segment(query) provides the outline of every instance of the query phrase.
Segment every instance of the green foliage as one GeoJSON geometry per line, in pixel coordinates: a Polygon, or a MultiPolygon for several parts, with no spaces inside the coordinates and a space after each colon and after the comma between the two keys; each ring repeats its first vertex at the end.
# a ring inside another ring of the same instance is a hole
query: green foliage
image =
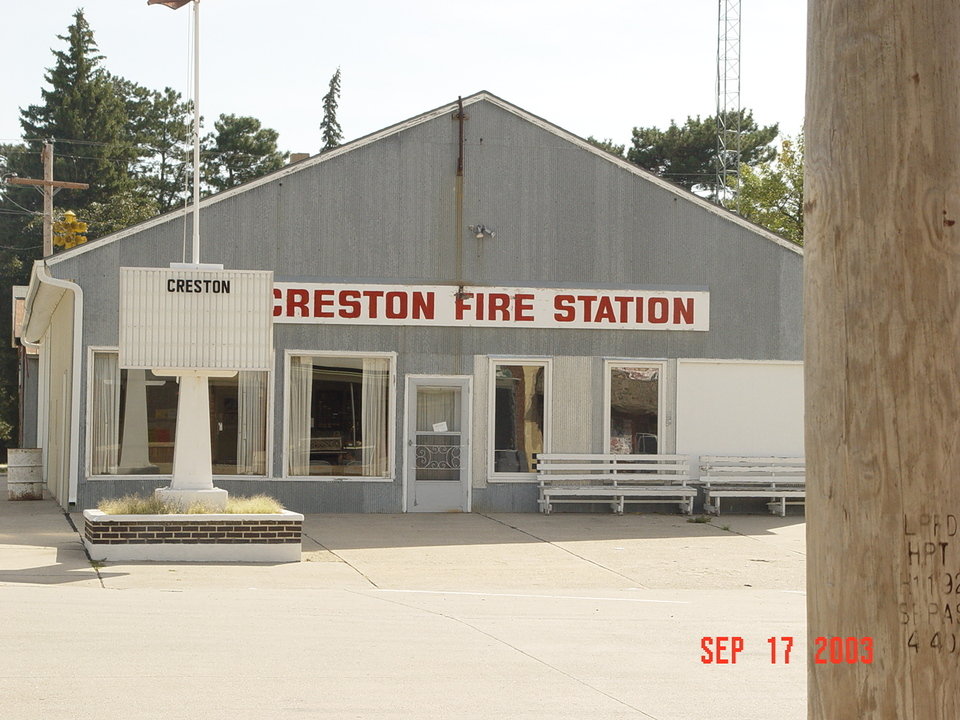
{"type": "Polygon", "coordinates": [[[280,168],[285,164],[288,154],[277,150],[278,133],[274,130],[261,127],[260,121],[252,117],[222,114],[215,124],[215,132],[206,136],[203,166],[203,178],[206,185],[215,191],[222,191],[280,168]]]}
{"type": "MultiPolygon", "coordinates": [[[[717,124],[715,116],[704,119],[688,117],[683,126],[678,126],[673,120],[666,130],[650,127],[633,129],[632,146],[627,153],[628,160],[690,190],[716,199],[718,192],[716,176],[718,165],[717,124]]],[[[769,146],[779,133],[777,124],[764,127],[758,126],[750,110],[728,112],[725,125],[732,128],[739,122],[741,143],[741,163],[751,166],[771,160],[776,151],[769,146]]]]}
{"type": "MultiPolygon", "coordinates": [[[[90,190],[64,190],[56,195],[56,208],[73,208],[79,221],[89,223],[88,237],[93,240],[175,207],[183,200],[184,177],[190,172],[191,106],[174,90],[155,91],[108,73],[82,9],[76,11],[65,35],[57,36],[66,46],[54,52],[54,63],[46,72],[39,103],[20,110],[25,144],[0,145],[0,173],[36,178],[44,177],[40,153],[43,139],[54,139],[54,179],[90,183],[90,190]]],[[[33,187],[0,185],[0,310],[0,337],[10,338],[10,286],[27,284],[32,263],[42,254],[42,196],[33,187]]],[[[233,121],[219,128],[210,164],[213,189],[222,189],[280,167],[286,157],[276,149],[277,132],[261,128],[254,118],[223,117],[233,121]]],[[[4,348],[0,350],[0,448],[16,444],[19,400],[16,350],[4,348]]]]}
{"type": "Polygon", "coordinates": [[[109,202],[104,203],[94,202],[89,205],[84,214],[91,233],[102,236],[121,230],[150,218],[157,214],[158,210],[156,201],[151,197],[143,193],[132,190],[124,190],[114,195],[109,202]]]}
{"type": "Polygon", "coordinates": [[[336,117],[340,92],[341,71],[339,66],[330,81],[328,92],[323,98],[324,115],[320,127],[324,145],[320,152],[337,147],[342,143],[343,136],[341,127],[336,117]]]}
{"type": "Polygon", "coordinates": [[[129,121],[127,130],[130,140],[138,150],[138,156],[134,170],[137,192],[152,200],[157,212],[166,212],[182,204],[191,161],[192,102],[183,100],[180,93],[168,87],[161,91],[151,90],[122,78],[114,78],[118,93],[123,97],[129,121]]]}
{"type": "Polygon", "coordinates": [[[626,145],[616,145],[613,140],[608,138],[607,139],[599,140],[591,135],[586,138],[587,142],[607,152],[622,158],[626,157],[625,153],[626,145]]]}
{"type": "MultiPolygon", "coordinates": [[[[35,202],[34,197],[39,195],[34,189],[0,184],[0,310],[0,338],[5,339],[0,349],[0,449],[18,446],[19,402],[18,351],[8,346],[11,335],[11,286],[27,284],[32,263],[41,255],[41,228],[28,225],[34,216],[19,206],[35,202]]],[[[15,172],[24,165],[27,148],[21,145],[2,145],[0,149],[0,175],[15,172]]]]}
{"type": "Polygon", "coordinates": [[[788,137],[783,140],[777,158],[754,166],[740,165],[740,186],[736,201],[736,210],[744,217],[799,245],[803,245],[803,134],[795,140],[788,137]]]}
{"type": "MultiPolygon", "coordinates": [[[[116,92],[113,80],[100,65],[103,56],[99,54],[93,33],[81,10],[77,10],[67,35],[57,36],[68,43],[67,49],[54,51],[55,63],[44,76],[49,87],[41,91],[42,103],[21,110],[21,124],[25,138],[34,143],[50,138],[80,141],[58,150],[54,165],[54,176],[60,180],[90,183],[89,190],[71,190],[70,205],[81,209],[91,202],[106,202],[117,192],[130,187],[128,167],[137,156],[126,135],[127,115],[123,100],[116,92]]],[[[30,155],[25,174],[34,177],[43,177],[39,155],[30,155]]]]}

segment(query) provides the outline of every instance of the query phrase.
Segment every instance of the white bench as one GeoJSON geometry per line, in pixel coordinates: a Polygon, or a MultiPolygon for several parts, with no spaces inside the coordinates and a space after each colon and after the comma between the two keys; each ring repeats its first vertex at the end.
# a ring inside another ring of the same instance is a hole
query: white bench
{"type": "Polygon", "coordinates": [[[704,503],[706,511],[719,515],[722,497],[771,498],[767,508],[773,513],[785,516],[787,505],[803,505],[805,500],[805,459],[801,457],[751,457],[729,456],[700,456],[700,480],[705,492],[704,503]]]}
{"type": "Polygon", "coordinates": [[[613,454],[566,454],[540,453],[535,456],[535,466],[539,480],[539,504],[542,512],[549,514],[557,503],[608,503],[616,513],[623,514],[625,503],[676,503],[684,513],[691,514],[697,490],[687,485],[690,480],[690,460],[688,455],[613,454]]]}

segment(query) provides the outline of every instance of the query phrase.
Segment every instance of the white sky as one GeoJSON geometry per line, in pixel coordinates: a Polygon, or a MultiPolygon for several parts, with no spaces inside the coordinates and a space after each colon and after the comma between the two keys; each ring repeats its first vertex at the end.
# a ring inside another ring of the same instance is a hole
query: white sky
{"type": "MultiPolygon", "coordinates": [[[[320,149],[321,100],[338,65],[343,73],[338,117],[348,141],[478,91],[487,90],[580,136],[592,135],[628,144],[633,126],[666,126],[670,120],[715,113],[718,0],[486,0],[479,2],[440,0],[346,0],[340,3],[306,0],[203,0],[201,4],[201,109],[208,129],[219,114],[252,115],[279,132],[281,150],[315,153],[320,149]]],[[[19,108],[39,102],[44,71],[53,65],[52,49],[66,46],[55,35],[64,34],[77,7],[83,7],[109,71],[156,90],[168,85],[188,95],[190,5],[176,11],[141,0],[21,0],[4,2],[0,15],[0,35],[6,63],[0,90],[0,142],[20,138],[19,108]]],[[[782,131],[795,135],[803,124],[806,0],[742,0],[741,99],[762,125],[780,121],[782,131]]]]}

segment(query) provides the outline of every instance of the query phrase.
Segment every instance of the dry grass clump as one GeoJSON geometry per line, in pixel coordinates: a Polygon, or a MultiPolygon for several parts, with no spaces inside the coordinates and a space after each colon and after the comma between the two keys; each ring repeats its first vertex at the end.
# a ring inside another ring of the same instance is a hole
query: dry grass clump
{"type": "Polygon", "coordinates": [[[129,495],[119,498],[103,500],[98,504],[98,509],[105,514],[112,515],[169,514],[177,511],[172,509],[169,505],[152,495],[145,497],[137,495],[129,495]]]}
{"type": "Polygon", "coordinates": [[[242,496],[230,497],[229,496],[225,512],[232,514],[277,514],[284,510],[283,505],[273,498],[264,494],[247,497],[242,496]]]}
{"type": "MultiPolygon", "coordinates": [[[[102,500],[98,505],[98,509],[105,514],[111,515],[172,514],[209,514],[212,512],[202,504],[197,503],[185,508],[180,504],[162,500],[154,495],[146,496],[129,495],[116,499],[102,500]]],[[[226,509],[218,512],[229,514],[278,514],[285,508],[278,501],[264,494],[250,497],[236,496],[228,497],[226,509]]]]}

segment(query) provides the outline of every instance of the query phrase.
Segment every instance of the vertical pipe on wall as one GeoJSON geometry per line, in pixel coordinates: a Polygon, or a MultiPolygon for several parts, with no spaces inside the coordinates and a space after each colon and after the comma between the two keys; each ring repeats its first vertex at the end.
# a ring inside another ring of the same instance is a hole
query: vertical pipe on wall
{"type": "MultiPolygon", "coordinates": [[[[463,109],[462,97],[458,97],[458,111],[455,117],[458,122],[458,156],[455,183],[455,279],[458,286],[463,286],[463,213],[464,191],[464,122],[466,118],[463,109]]],[[[463,371],[462,360],[462,341],[461,334],[457,332],[454,351],[456,354],[458,366],[452,371],[459,374],[463,371]]]]}

